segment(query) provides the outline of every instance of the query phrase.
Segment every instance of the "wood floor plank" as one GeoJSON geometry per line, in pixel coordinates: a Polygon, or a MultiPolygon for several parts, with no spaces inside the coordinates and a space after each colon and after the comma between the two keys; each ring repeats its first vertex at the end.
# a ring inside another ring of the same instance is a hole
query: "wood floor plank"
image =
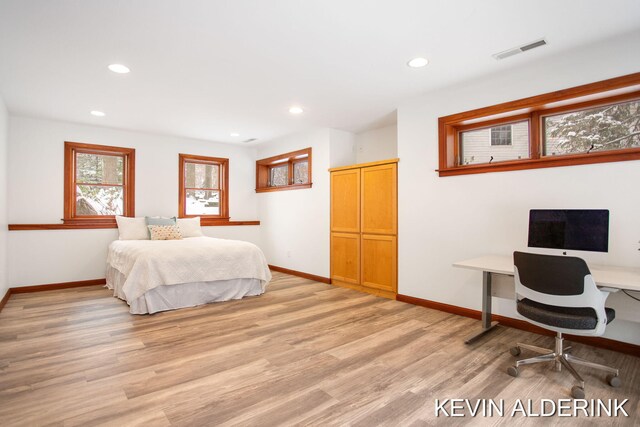
{"type": "MultiPolygon", "coordinates": [[[[145,316],[130,315],[125,303],[112,297],[111,291],[99,286],[12,295],[0,315],[0,426],[49,425],[80,426],[106,425],[129,426],[259,425],[360,426],[503,425],[515,421],[512,417],[440,418],[434,417],[434,399],[460,398],[504,400],[508,413],[516,400],[569,399],[573,378],[566,372],[557,372],[549,365],[524,365],[518,378],[508,376],[505,369],[515,361],[508,351],[517,341],[552,347],[553,338],[501,327],[472,345],[464,345],[464,338],[480,323],[474,320],[275,272],[265,295],[145,316]]],[[[640,425],[640,358],[574,343],[573,355],[620,368],[624,386],[614,390],[604,382],[604,374],[578,367],[586,382],[587,399],[630,399],[625,407],[631,416],[606,419],[611,426],[640,425]]],[[[599,426],[605,419],[545,417],[545,425],[599,426]]],[[[517,419],[524,426],[540,424],[536,419],[517,419]]]]}

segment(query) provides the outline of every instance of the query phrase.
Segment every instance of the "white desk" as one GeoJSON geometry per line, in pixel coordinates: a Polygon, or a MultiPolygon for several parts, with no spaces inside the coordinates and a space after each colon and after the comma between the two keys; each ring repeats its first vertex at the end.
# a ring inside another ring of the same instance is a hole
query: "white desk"
{"type": "MultiPolygon", "coordinates": [[[[498,322],[491,322],[491,285],[492,275],[496,274],[501,275],[514,276],[514,271],[513,256],[489,255],[457,262],[452,265],[455,267],[483,271],[482,317],[482,328],[480,332],[474,335],[464,342],[468,344],[479,338],[492,329],[498,322]]],[[[611,292],[615,292],[621,289],[635,291],[640,291],[640,269],[597,265],[590,265],[589,268],[596,284],[604,290],[611,292]]]]}

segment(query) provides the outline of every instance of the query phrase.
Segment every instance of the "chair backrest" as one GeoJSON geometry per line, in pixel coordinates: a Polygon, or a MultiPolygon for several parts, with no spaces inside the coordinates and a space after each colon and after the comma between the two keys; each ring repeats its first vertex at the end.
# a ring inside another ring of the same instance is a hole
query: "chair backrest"
{"type": "MultiPolygon", "coordinates": [[[[545,255],[515,251],[514,256],[514,274],[516,289],[516,298],[523,297],[544,304],[562,307],[586,307],[594,309],[599,322],[596,329],[592,331],[592,335],[601,335],[606,325],[605,303],[608,293],[599,290],[585,261],[577,257],[545,255]]],[[[569,330],[561,330],[565,332],[574,333],[569,330]]]]}
{"type": "Polygon", "coordinates": [[[584,277],[591,274],[586,262],[582,259],[577,257],[558,256],[544,255],[520,252],[514,252],[514,264],[518,270],[521,283],[528,288],[541,293],[552,295],[581,295],[584,291],[584,277]]]}

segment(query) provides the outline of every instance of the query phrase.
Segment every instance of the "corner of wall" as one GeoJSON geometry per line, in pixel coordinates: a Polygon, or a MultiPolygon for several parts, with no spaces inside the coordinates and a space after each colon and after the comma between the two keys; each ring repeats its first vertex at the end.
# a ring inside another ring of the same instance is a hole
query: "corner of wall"
{"type": "Polygon", "coordinates": [[[330,129],[330,135],[329,139],[330,145],[329,149],[330,151],[330,163],[329,165],[331,168],[336,167],[345,166],[356,163],[356,152],[355,135],[349,132],[334,129],[330,129]]]}
{"type": "Polygon", "coordinates": [[[8,126],[9,118],[8,111],[1,96],[0,97],[0,299],[3,298],[8,288],[7,257],[7,245],[8,233],[7,229],[8,207],[7,199],[8,185],[8,126]]]}
{"type": "Polygon", "coordinates": [[[312,178],[313,186],[309,188],[286,191],[267,192],[258,194],[258,216],[260,220],[261,247],[269,263],[275,266],[328,278],[329,266],[329,172],[331,155],[332,137],[345,137],[327,128],[316,128],[280,137],[260,145],[258,149],[258,159],[306,148],[311,146],[313,167],[312,178]]]}
{"type": "Polygon", "coordinates": [[[356,163],[364,163],[389,159],[398,157],[398,129],[396,124],[391,125],[362,132],[355,135],[356,163]]]}

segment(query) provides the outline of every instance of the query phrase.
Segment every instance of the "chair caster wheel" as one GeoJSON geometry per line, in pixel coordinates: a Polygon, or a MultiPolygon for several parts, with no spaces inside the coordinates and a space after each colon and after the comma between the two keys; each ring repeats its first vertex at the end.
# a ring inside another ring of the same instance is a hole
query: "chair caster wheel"
{"type": "Polygon", "coordinates": [[[573,386],[571,390],[571,394],[574,399],[584,399],[585,397],[585,392],[583,387],[577,386],[573,386]]]}
{"type": "Polygon", "coordinates": [[[520,347],[516,346],[517,347],[513,347],[509,350],[511,354],[511,355],[515,357],[520,355],[521,354],[521,350],[520,347]]]}
{"type": "Polygon", "coordinates": [[[518,377],[519,375],[519,371],[517,367],[515,366],[511,366],[507,369],[507,373],[511,376],[514,377],[518,377]]]}
{"type": "Polygon", "coordinates": [[[619,376],[612,374],[608,374],[606,378],[607,383],[612,387],[617,388],[621,386],[622,382],[619,376]]]}

